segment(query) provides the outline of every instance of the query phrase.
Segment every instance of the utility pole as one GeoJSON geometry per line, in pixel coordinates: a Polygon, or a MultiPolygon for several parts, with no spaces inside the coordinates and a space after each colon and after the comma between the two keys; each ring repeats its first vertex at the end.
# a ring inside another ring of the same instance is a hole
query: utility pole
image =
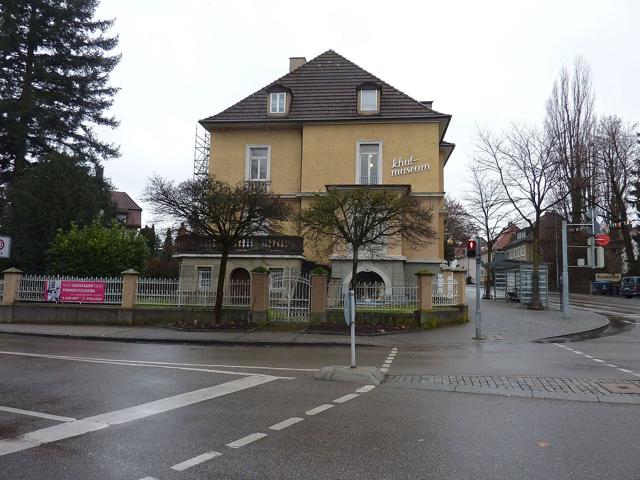
{"type": "Polygon", "coordinates": [[[475,332],[476,336],[475,338],[479,340],[482,339],[481,328],[481,312],[480,301],[481,297],[480,290],[480,280],[481,258],[482,250],[480,242],[480,236],[476,234],[476,245],[477,253],[475,258],[476,264],[476,298],[475,321],[475,332]]]}
{"type": "Polygon", "coordinates": [[[562,220],[562,245],[563,261],[562,284],[563,284],[562,291],[562,304],[563,318],[568,319],[570,318],[569,293],[568,257],[567,227],[567,220],[562,220]]]}

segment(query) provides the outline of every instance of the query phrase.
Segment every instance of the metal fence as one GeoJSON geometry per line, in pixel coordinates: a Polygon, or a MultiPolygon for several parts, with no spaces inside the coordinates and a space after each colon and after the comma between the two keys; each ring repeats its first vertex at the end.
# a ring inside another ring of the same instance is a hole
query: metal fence
{"type": "Polygon", "coordinates": [[[458,304],[458,293],[457,282],[453,281],[441,281],[433,284],[432,294],[433,306],[452,306],[458,304]]]}
{"type": "MultiPolygon", "coordinates": [[[[89,303],[78,300],[64,300],[61,296],[61,282],[74,282],[73,289],[77,290],[83,288],[83,283],[96,282],[104,284],[104,297],[101,296],[101,301],[92,301],[91,303],[116,304],[121,304],[122,300],[122,277],[116,277],[111,278],[91,277],[47,276],[43,275],[23,275],[21,281],[18,294],[18,301],[39,302],[48,302],[57,303],[63,301],[70,303],[89,303]]],[[[88,285],[87,288],[93,288],[88,285]]]]}
{"type": "MultiPolygon", "coordinates": [[[[181,281],[177,279],[153,278],[139,278],[136,303],[142,305],[187,306],[210,307],[215,306],[216,292],[216,285],[181,281]]],[[[223,306],[233,306],[248,307],[250,302],[250,281],[226,281],[224,288],[223,306]]]]}
{"type": "MultiPolygon", "coordinates": [[[[385,310],[415,310],[417,307],[417,286],[413,285],[395,286],[387,288],[384,283],[358,283],[355,288],[356,307],[362,309],[385,310]]],[[[330,282],[328,286],[327,303],[327,308],[332,309],[342,309],[344,305],[343,296],[344,295],[342,282],[330,282]]]]}

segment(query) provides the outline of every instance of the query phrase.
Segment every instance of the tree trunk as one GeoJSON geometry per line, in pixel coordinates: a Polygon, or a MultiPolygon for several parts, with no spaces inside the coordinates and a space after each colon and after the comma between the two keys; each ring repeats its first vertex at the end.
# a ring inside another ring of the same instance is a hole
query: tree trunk
{"type": "MultiPolygon", "coordinates": [[[[488,256],[487,261],[488,266],[485,278],[485,290],[484,299],[491,299],[491,287],[493,275],[493,269],[489,266],[492,261],[492,252],[493,246],[491,243],[487,243],[487,252],[488,256]]],[[[480,250],[481,253],[481,249],[480,250]]]]}
{"type": "Polygon", "coordinates": [[[353,250],[352,259],[352,275],[350,285],[350,289],[352,289],[355,291],[357,273],[358,257],[358,250],[354,246],[353,250]]]}
{"type": "Polygon", "coordinates": [[[532,294],[530,308],[534,310],[542,310],[543,308],[540,298],[540,292],[539,287],[540,283],[539,274],[539,224],[540,220],[539,217],[536,221],[536,225],[533,230],[534,243],[532,279],[532,294]]]}
{"type": "Polygon", "coordinates": [[[218,274],[216,294],[214,317],[214,321],[217,326],[222,318],[222,311],[224,296],[224,286],[225,282],[227,265],[229,254],[229,248],[223,247],[221,251],[220,269],[218,274]]]}

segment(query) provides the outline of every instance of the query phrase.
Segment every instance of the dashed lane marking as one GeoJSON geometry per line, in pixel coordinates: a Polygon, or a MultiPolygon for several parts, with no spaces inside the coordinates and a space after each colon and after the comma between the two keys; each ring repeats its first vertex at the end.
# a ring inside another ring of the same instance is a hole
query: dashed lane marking
{"type": "Polygon", "coordinates": [[[153,477],[146,477],[139,479],[140,480],[158,480],[157,478],[153,477]]]}
{"type": "Polygon", "coordinates": [[[319,406],[305,412],[307,416],[308,415],[311,416],[316,415],[322,412],[334,407],[334,405],[332,404],[324,404],[319,406]]]}
{"type": "Polygon", "coordinates": [[[98,415],[34,431],[15,438],[4,439],[0,440],[0,456],[32,448],[37,446],[54,442],[136,420],[226,395],[250,388],[276,380],[279,377],[270,377],[262,375],[257,375],[238,379],[221,384],[169,397],[135,406],[98,415]]]}
{"type": "Polygon", "coordinates": [[[375,385],[366,385],[364,386],[359,388],[355,390],[358,393],[366,393],[374,389],[375,387],[375,385]]]}
{"type": "Polygon", "coordinates": [[[611,363],[606,363],[606,361],[589,355],[584,354],[584,353],[565,346],[558,343],[551,343],[556,346],[563,348],[576,354],[584,355],[586,358],[598,363],[604,363],[606,367],[615,368],[622,372],[634,375],[635,376],[640,377],[640,374],[636,373],[632,370],[626,369],[627,368],[622,368],[615,364],[611,363]]]}
{"type": "Polygon", "coordinates": [[[269,427],[269,429],[278,431],[289,427],[304,420],[303,418],[297,417],[292,417],[288,419],[278,423],[269,427]]]}
{"type": "Polygon", "coordinates": [[[183,471],[194,466],[222,455],[220,452],[215,451],[211,451],[197,456],[170,467],[172,469],[176,471],[183,471]]]}
{"type": "Polygon", "coordinates": [[[623,372],[626,373],[633,373],[633,371],[628,369],[622,368],[617,368],[618,370],[623,372]]]}
{"type": "Polygon", "coordinates": [[[337,399],[333,400],[333,403],[337,403],[341,404],[358,397],[360,395],[353,393],[351,393],[343,396],[337,399]]]}
{"type": "Polygon", "coordinates": [[[267,436],[267,434],[258,432],[259,433],[254,433],[246,436],[233,442],[226,444],[227,447],[232,448],[239,448],[247,445],[254,442],[267,436]]]}
{"type": "Polygon", "coordinates": [[[605,363],[605,361],[597,358],[592,358],[593,361],[600,363],[605,363]]]}
{"type": "Polygon", "coordinates": [[[37,417],[50,420],[62,422],[68,422],[74,421],[78,420],[74,418],[55,415],[39,412],[25,410],[9,407],[0,406],[0,411],[2,411],[19,414],[21,415],[37,417]]]}
{"type": "Polygon", "coordinates": [[[605,365],[612,368],[618,368],[618,366],[614,364],[608,363],[605,365]]]}

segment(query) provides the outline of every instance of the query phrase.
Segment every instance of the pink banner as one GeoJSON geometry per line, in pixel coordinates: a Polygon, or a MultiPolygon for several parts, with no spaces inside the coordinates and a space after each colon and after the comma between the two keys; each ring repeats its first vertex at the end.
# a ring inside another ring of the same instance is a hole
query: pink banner
{"type": "Polygon", "coordinates": [[[62,280],[50,280],[45,282],[45,297],[46,301],[59,303],[60,302],[93,303],[104,303],[105,297],[105,282],[99,281],[84,281],[62,280]]]}

